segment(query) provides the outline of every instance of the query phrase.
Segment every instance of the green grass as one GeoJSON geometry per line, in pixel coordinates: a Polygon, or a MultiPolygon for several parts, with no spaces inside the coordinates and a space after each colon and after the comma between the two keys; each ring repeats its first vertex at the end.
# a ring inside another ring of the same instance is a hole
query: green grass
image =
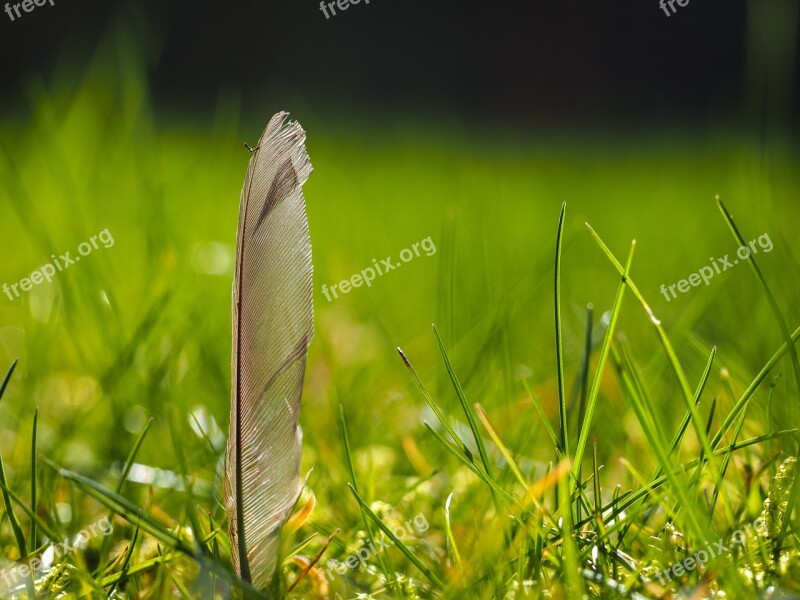
{"type": "MultiPolygon", "coordinates": [[[[795,241],[800,181],[795,148],[776,142],[762,154],[739,135],[653,132],[638,139],[591,138],[573,133],[558,139],[466,130],[387,117],[377,135],[365,124],[332,125],[310,111],[294,114],[305,126],[315,171],[306,188],[315,266],[316,339],[311,347],[302,415],[307,490],[300,505],[314,508],[286,538],[280,586],[290,597],[507,598],[541,597],[656,597],[679,592],[748,597],[771,588],[800,594],[794,462],[798,452],[797,307],[800,248],[795,241]],[[430,235],[437,250],[329,303],[320,290],[430,235]],[[764,232],[775,247],[668,302],[659,291],[764,232]],[[656,573],[764,517],[768,532],[662,586],[656,573]],[[392,547],[326,581],[327,560],[342,561],[384,534],[392,547]],[[402,540],[395,532],[419,514],[430,527],[402,540]]],[[[233,575],[219,480],[230,397],[230,289],[238,196],[249,157],[241,142],[253,143],[274,107],[242,118],[225,97],[214,114],[173,115],[153,108],[138,65],[122,50],[97,59],[74,88],[33,78],[27,83],[27,105],[4,111],[0,123],[2,284],[16,281],[107,227],[115,240],[14,302],[0,294],[0,368],[9,373],[0,386],[0,484],[4,498],[0,532],[7,573],[22,556],[45,557],[47,540],[66,541],[107,517],[114,529],[51,561],[44,573],[17,579],[19,598],[34,585],[43,597],[191,598],[264,597],[233,575]]]]}

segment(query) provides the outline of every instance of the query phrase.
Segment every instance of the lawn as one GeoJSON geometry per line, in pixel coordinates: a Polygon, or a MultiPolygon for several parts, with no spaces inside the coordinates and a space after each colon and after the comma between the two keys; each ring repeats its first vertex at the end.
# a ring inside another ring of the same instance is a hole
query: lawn
{"type": "MultiPolygon", "coordinates": [[[[660,597],[683,590],[691,597],[800,593],[797,522],[790,514],[799,418],[797,371],[784,342],[799,325],[798,149],[783,140],[766,145],[734,131],[653,130],[626,137],[482,129],[392,116],[331,125],[315,113],[292,112],[305,128],[314,172],[305,188],[313,250],[316,336],[310,349],[301,417],[307,489],[284,539],[285,557],[277,589],[287,590],[313,558],[325,552],[287,597],[523,598],[528,597],[660,597]],[[322,291],[389,257],[403,266],[330,300],[322,291]],[[674,285],[729,254],[731,266],[668,300],[660,287],[674,285]],[[763,282],[748,257],[732,264],[739,245],[714,197],[723,201],[753,252],[763,282]],[[637,247],[624,283],[609,253],[625,266],[633,238],[637,247]],[[555,264],[560,272],[560,335],[555,328],[555,264]],[[424,240],[426,249],[404,263],[398,257],[424,240]],[[556,358],[563,348],[563,378],[556,358]]],[[[0,579],[4,597],[25,597],[33,584],[45,597],[201,597],[258,596],[232,576],[220,482],[230,406],[231,288],[239,196],[249,157],[243,142],[254,144],[268,118],[285,104],[245,112],[223,97],[213,114],[157,110],[137,69],[97,61],[73,88],[63,81],[27,83],[27,102],[0,117],[0,247],[3,284],[33,280],[0,297],[0,372],[17,363],[0,402],[0,445],[7,491],[0,531],[5,558],[0,579]],[[57,261],[64,269],[36,284],[31,273],[57,261]],[[32,585],[22,551],[38,571],[32,585]],[[64,252],[82,260],[63,266],[64,252]]]]}

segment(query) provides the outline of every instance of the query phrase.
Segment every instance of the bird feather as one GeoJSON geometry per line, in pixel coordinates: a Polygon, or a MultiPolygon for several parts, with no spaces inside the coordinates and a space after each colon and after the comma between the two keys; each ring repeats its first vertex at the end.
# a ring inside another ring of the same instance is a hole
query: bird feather
{"type": "Polygon", "coordinates": [[[300,466],[302,434],[298,421],[308,345],[313,335],[312,268],[310,237],[302,187],[313,170],[305,148],[305,133],[298,123],[287,120],[287,113],[278,113],[271,119],[251,157],[241,197],[237,238],[236,265],[232,299],[232,398],[225,473],[225,497],[234,566],[241,577],[260,589],[267,589],[279,559],[281,530],[301,492],[300,466]]]}

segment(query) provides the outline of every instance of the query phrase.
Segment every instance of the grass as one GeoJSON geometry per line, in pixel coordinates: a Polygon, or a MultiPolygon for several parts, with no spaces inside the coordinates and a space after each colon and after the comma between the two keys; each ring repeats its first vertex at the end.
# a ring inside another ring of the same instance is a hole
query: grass
{"type": "MultiPolygon", "coordinates": [[[[796,150],[775,144],[760,154],[744,138],[718,133],[700,144],[695,136],[660,133],[638,140],[585,139],[575,135],[557,144],[494,133],[473,134],[388,119],[377,139],[365,127],[333,128],[309,112],[302,119],[316,170],[306,189],[315,259],[316,338],[311,348],[302,416],[307,487],[284,541],[285,555],[277,588],[291,598],[327,597],[475,598],[720,596],[749,597],[772,590],[798,594],[797,518],[798,390],[797,338],[798,248],[794,241],[800,188],[796,150]],[[658,290],[766,231],[775,249],[749,257],[750,269],[732,269],[668,302],[658,290]],[[329,303],[319,290],[430,235],[438,250],[329,303]],[[703,566],[662,581],[658,574],[760,519],[767,525],[703,566]],[[393,544],[352,569],[342,562],[382,535],[393,544]],[[430,527],[404,539],[395,532],[418,514],[430,527]]],[[[77,89],[30,79],[27,106],[0,119],[3,281],[10,284],[107,227],[115,241],[19,299],[0,298],[0,361],[8,373],[0,386],[0,426],[3,574],[16,574],[12,596],[78,597],[266,597],[233,575],[219,480],[229,408],[230,289],[237,202],[248,155],[240,143],[254,140],[268,114],[239,119],[236,107],[222,101],[215,114],[175,117],[153,109],[134,58],[111,51],[87,68],[77,89]],[[77,536],[105,518],[114,528],[75,548],[77,536]],[[23,556],[40,562],[35,577],[20,569],[23,556]],[[50,542],[66,542],[73,550],[55,555],[50,542]]]]}

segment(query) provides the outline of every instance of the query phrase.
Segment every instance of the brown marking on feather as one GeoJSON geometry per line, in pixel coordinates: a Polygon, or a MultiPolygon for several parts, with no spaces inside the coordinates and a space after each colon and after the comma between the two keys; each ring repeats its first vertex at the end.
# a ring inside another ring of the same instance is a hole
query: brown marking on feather
{"type": "Polygon", "coordinates": [[[253,232],[256,233],[263,222],[273,209],[290,195],[298,186],[299,180],[296,172],[293,166],[291,159],[287,159],[279,168],[267,194],[266,200],[257,221],[253,232]]]}
{"type": "Polygon", "coordinates": [[[262,397],[282,373],[286,371],[296,360],[301,359],[305,361],[306,356],[305,355],[309,343],[307,334],[304,334],[290,353],[285,357],[280,365],[263,387],[259,397],[262,397]]]}

